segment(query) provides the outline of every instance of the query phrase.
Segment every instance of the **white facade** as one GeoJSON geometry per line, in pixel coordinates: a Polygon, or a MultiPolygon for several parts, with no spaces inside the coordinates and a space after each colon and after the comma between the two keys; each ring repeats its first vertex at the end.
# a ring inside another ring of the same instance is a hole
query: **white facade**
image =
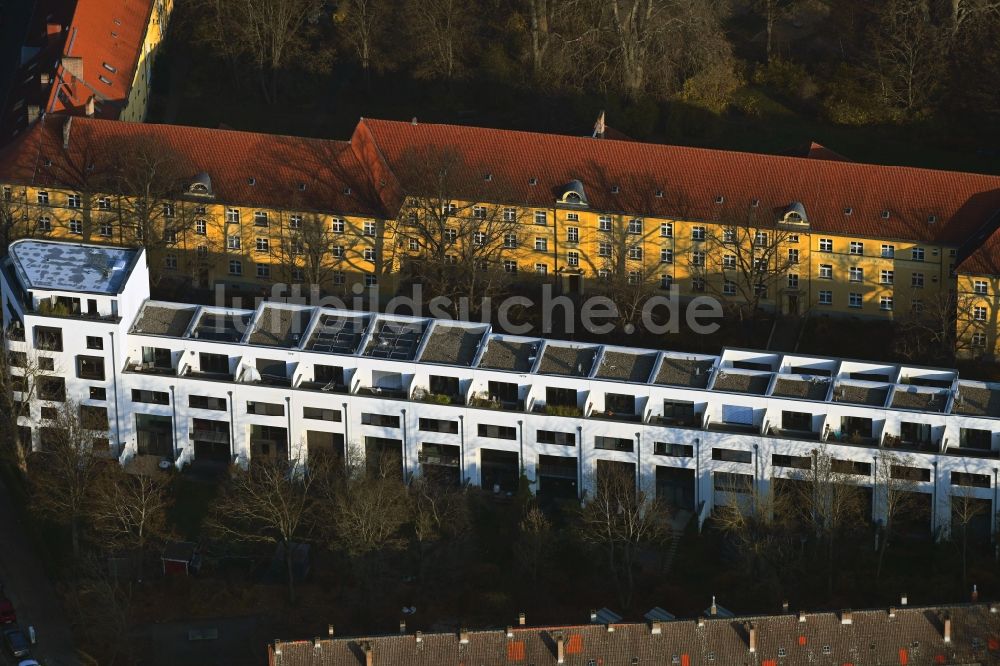
{"type": "MultiPolygon", "coordinates": [[[[498,335],[485,325],[375,314],[269,302],[249,311],[149,301],[144,253],[137,252],[126,280],[113,293],[46,290],[27,284],[8,258],[1,277],[5,330],[25,333],[7,337],[8,350],[54,358],[52,375],[65,377],[67,399],[107,410],[111,452],[124,461],[137,454],[159,455],[179,466],[202,461],[245,462],[255,456],[281,456],[307,463],[311,450],[370,457],[381,445],[394,454],[406,478],[440,468],[454,479],[511,493],[522,472],[536,491],[580,497],[591,487],[599,460],[629,463],[641,487],[705,518],[717,503],[730,501],[729,481],[743,479],[758,492],[766,492],[776,479],[796,476],[815,452],[829,454],[864,487],[885,487],[876,459],[892,455],[932,507],[928,528],[943,535],[951,523],[951,498],[958,493],[989,502],[991,518],[998,510],[997,466],[1000,459],[1000,386],[960,380],[956,371],[735,349],[713,356],[498,335]],[[97,314],[42,314],[38,303],[58,296],[98,300],[97,314]],[[104,380],[81,377],[79,356],[104,358],[104,380]],[[37,327],[61,328],[62,352],[40,348],[37,327]],[[100,337],[103,349],[88,348],[88,338],[100,337]],[[105,399],[96,398],[92,389],[104,389],[105,399]]],[[[34,446],[42,446],[42,407],[54,404],[36,399],[23,427],[31,427],[34,446]]],[[[881,514],[878,490],[873,492],[873,518],[881,514]]]]}

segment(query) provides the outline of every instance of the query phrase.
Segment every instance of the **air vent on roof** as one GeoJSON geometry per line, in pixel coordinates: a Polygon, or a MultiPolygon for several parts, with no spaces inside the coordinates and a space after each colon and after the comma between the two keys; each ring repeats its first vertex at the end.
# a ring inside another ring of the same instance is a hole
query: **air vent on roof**
{"type": "Polygon", "coordinates": [[[483,178],[484,178],[485,181],[492,181],[493,176],[492,175],[491,173],[486,173],[483,178]]]}
{"type": "Polygon", "coordinates": [[[881,214],[881,218],[884,219],[889,219],[890,217],[890,211],[888,210],[883,210],[881,214]]]}
{"type": "Polygon", "coordinates": [[[928,218],[928,223],[931,224],[935,224],[937,220],[936,216],[931,214],[928,218]]]}
{"type": "Polygon", "coordinates": [[[114,19],[113,20],[114,24],[119,26],[122,24],[120,19],[116,18],[114,19]]]}
{"type": "Polygon", "coordinates": [[[720,195],[717,195],[714,200],[716,204],[720,204],[724,203],[724,196],[720,195]]]}
{"type": "Polygon", "coordinates": [[[344,194],[346,195],[350,195],[352,192],[350,187],[345,187],[343,191],[344,194]]]}
{"type": "Polygon", "coordinates": [[[848,216],[852,214],[853,210],[851,207],[845,207],[843,211],[845,216],[848,216]]]}
{"type": "Polygon", "coordinates": [[[300,182],[298,185],[298,189],[301,191],[305,191],[306,189],[306,185],[304,182],[300,182]]]}
{"type": "Polygon", "coordinates": [[[617,185],[613,185],[611,188],[611,193],[616,194],[620,192],[620,187],[617,185]]]}
{"type": "Polygon", "coordinates": [[[51,167],[52,165],[52,161],[49,159],[45,159],[44,162],[44,166],[47,167],[51,167]]]}
{"type": "Polygon", "coordinates": [[[759,207],[760,203],[760,199],[755,198],[751,200],[751,205],[754,209],[755,208],[759,207]]]}
{"type": "Polygon", "coordinates": [[[113,66],[106,62],[103,62],[103,67],[108,71],[112,73],[117,73],[117,69],[113,66]]]}
{"type": "Polygon", "coordinates": [[[248,177],[248,184],[252,186],[256,184],[256,180],[254,177],[250,177],[249,179],[248,177]]]}
{"type": "Polygon", "coordinates": [[[108,85],[112,84],[111,80],[106,77],[103,75],[99,75],[99,80],[104,83],[108,85]]]}
{"type": "Polygon", "coordinates": [[[537,185],[537,178],[533,177],[529,178],[529,185],[537,185]]]}
{"type": "Polygon", "coordinates": [[[112,30],[111,35],[114,38],[118,38],[118,33],[112,30]]]}
{"type": "Polygon", "coordinates": [[[661,198],[665,195],[664,194],[663,190],[658,189],[657,191],[656,189],[655,195],[656,197],[661,198]]]}

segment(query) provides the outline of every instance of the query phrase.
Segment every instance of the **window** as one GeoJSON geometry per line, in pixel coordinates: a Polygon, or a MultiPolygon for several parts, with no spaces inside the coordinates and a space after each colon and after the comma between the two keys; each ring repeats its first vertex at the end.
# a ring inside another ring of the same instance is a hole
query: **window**
{"type": "Polygon", "coordinates": [[[503,265],[504,271],[508,273],[517,273],[517,265],[516,261],[512,260],[504,260],[503,265]]]}
{"type": "Polygon", "coordinates": [[[973,333],[971,337],[971,343],[973,347],[986,347],[987,342],[987,338],[986,334],[982,333],[973,333]]]}
{"type": "Polygon", "coordinates": [[[507,207],[503,209],[503,217],[504,221],[508,222],[512,222],[516,221],[517,217],[517,212],[515,208],[507,207]]]}
{"type": "Polygon", "coordinates": [[[731,473],[723,472],[714,472],[713,476],[714,490],[722,492],[727,492],[745,494],[749,494],[753,486],[753,476],[748,474],[731,473]]]}
{"type": "Polygon", "coordinates": [[[727,244],[735,242],[735,234],[734,230],[728,228],[723,230],[722,235],[722,242],[727,244]]]}
{"type": "Polygon", "coordinates": [[[567,227],[567,242],[575,243],[579,241],[579,227],[567,227]]]}
{"type": "Polygon", "coordinates": [[[821,264],[819,267],[819,278],[824,279],[833,279],[833,269],[832,265],[828,264],[821,264]]]}
{"type": "Polygon", "coordinates": [[[86,356],[77,356],[77,376],[82,379],[102,381],[105,379],[104,359],[102,357],[86,356]]]}
{"type": "Polygon", "coordinates": [[[911,274],[911,287],[916,288],[922,288],[924,285],[924,277],[923,273],[916,272],[911,274]]]}
{"type": "Polygon", "coordinates": [[[691,265],[700,267],[705,265],[705,252],[701,251],[693,251],[691,257],[691,265]]]}
{"type": "Polygon", "coordinates": [[[301,268],[296,268],[291,269],[291,277],[294,282],[301,283],[305,281],[305,271],[301,268]]]}
{"type": "Polygon", "coordinates": [[[547,265],[542,263],[535,263],[535,270],[536,274],[543,275],[547,275],[547,265]]]}
{"type": "Polygon", "coordinates": [[[373,237],[376,235],[376,223],[373,221],[365,221],[363,227],[363,235],[373,237]]]}
{"type": "Polygon", "coordinates": [[[610,243],[599,243],[598,248],[598,256],[603,257],[610,257],[612,253],[612,247],[610,243]]]}
{"type": "Polygon", "coordinates": [[[799,234],[789,234],[786,239],[787,244],[788,243],[792,243],[796,244],[799,243],[799,234]]]}
{"type": "Polygon", "coordinates": [[[643,220],[639,218],[634,218],[629,220],[627,227],[627,233],[632,234],[643,234],[643,220]]]}
{"type": "Polygon", "coordinates": [[[242,262],[238,260],[230,260],[229,265],[229,274],[236,276],[242,275],[242,262]]]}
{"type": "Polygon", "coordinates": [[[788,274],[787,278],[788,280],[788,289],[797,289],[799,286],[799,274],[788,274]]]}
{"type": "Polygon", "coordinates": [[[510,249],[517,248],[518,244],[518,239],[516,233],[506,233],[504,236],[504,247],[510,249]]]}
{"type": "Polygon", "coordinates": [[[887,285],[892,285],[894,280],[894,272],[891,270],[880,270],[880,284],[887,285]]]}
{"type": "Polygon", "coordinates": [[[332,223],[332,232],[335,233],[341,234],[345,232],[345,223],[344,219],[340,218],[333,218],[332,223]]]}
{"type": "Polygon", "coordinates": [[[457,212],[457,204],[450,202],[442,205],[442,216],[454,216],[457,212]]]}
{"type": "Polygon", "coordinates": [[[173,218],[175,215],[175,208],[173,203],[168,202],[163,204],[162,209],[163,216],[166,218],[173,218]]]}
{"type": "Polygon", "coordinates": [[[599,231],[611,231],[611,216],[601,215],[598,219],[598,227],[599,231]]]}
{"type": "Polygon", "coordinates": [[[545,211],[534,211],[534,223],[537,225],[546,225],[547,221],[547,215],[545,211]]]}
{"type": "Polygon", "coordinates": [[[95,387],[91,386],[93,387],[89,387],[89,400],[106,400],[106,389],[101,387],[95,387]]]}
{"type": "Polygon", "coordinates": [[[880,310],[885,311],[892,311],[893,307],[893,297],[889,296],[880,296],[880,310]]]}
{"type": "Polygon", "coordinates": [[[409,251],[419,251],[420,245],[419,240],[414,238],[410,238],[407,242],[409,251]]]}
{"type": "Polygon", "coordinates": [[[247,414],[251,414],[263,416],[284,416],[285,412],[284,405],[280,403],[273,403],[254,401],[247,401],[246,406],[246,410],[247,414]]]}
{"type": "Polygon", "coordinates": [[[207,227],[206,220],[202,219],[196,219],[194,225],[195,233],[199,235],[206,235],[207,231],[207,227]]]}
{"type": "Polygon", "coordinates": [[[341,411],[339,410],[313,407],[303,407],[303,418],[311,420],[320,420],[334,422],[341,422],[341,411]]]}
{"type": "Polygon", "coordinates": [[[985,321],[987,318],[987,308],[983,306],[975,306],[973,309],[973,319],[979,321],[985,321]]]}
{"type": "Polygon", "coordinates": [[[628,248],[628,258],[631,260],[642,260],[643,255],[643,251],[641,246],[637,245],[633,245],[628,248]]]}
{"type": "Polygon", "coordinates": [[[109,197],[101,197],[97,199],[97,208],[101,210],[109,210],[111,207],[111,202],[109,197]]]}
{"type": "Polygon", "coordinates": [[[164,257],[164,268],[167,270],[176,270],[178,265],[178,260],[176,254],[166,254],[164,257]]]}
{"type": "Polygon", "coordinates": [[[331,247],[331,255],[336,258],[341,258],[345,256],[345,247],[342,245],[339,245],[331,247]]]}
{"type": "Polygon", "coordinates": [[[854,266],[849,268],[849,280],[852,282],[863,282],[863,269],[859,267],[854,266]]]}
{"type": "Polygon", "coordinates": [[[597,277],[602,280],[609,280],[611,275],[609,269],[597,269],[597,277]]]}
{"type": "Polygon", "coordinates": [[[575,251],[569,251],[567,254],[567,263],[569,267],[575,268],[579,266],[579,253],[575,251]]]}
{"type": "Polygon", "coordinates": [[[986,281],[982,280],[975,280],[973,284],[973,289],[974,293],[984,295],[988,294],[988,285],[986,281]]]}
{"type": "Polygon", "coordinates": [[[103,223],[99,225],[99,235],[102,237],[111,237],[113,232],[112,224],[108,223],[103,223]]]}
{"type": "Polygon", "coordinates": [[[478,436],[483,437],[511,440],[515,440],[517,436],[517,431],[515,427],[511,426],[504,426],[485,424],[478,424],[478,436]]]}
{"type": "Polygon", "coordinates": [[[298,214],[292,214],[289,218],[289,228],[297,230],[301,229],[302,223],[302,216],[298,214]]]}
{"type": "Polygon", "coordinates": [[[364,287],[373,287],[377,286],[378,282],[377,274],[372,273],[366,273],[364,276],[364,287]]]}
{"type": "Polygon", "coordinates": [[[375,262],[375,252],[374,248],[365,248],[363,251],[363,257],[365,261],[371,262],[375,262]]]}
{"type": "Polygon", "coordinates": [[[695,241],[705,241],[705,226],[693,226],[691,230],[692,234],[691,238],[695,241]]]}
{"type": "Polygon", "coordinates": [[[856,241],[851,241],[849,245],[849,253],[853,255],[864,255],[864,247],[862,242],[856,241]]]}
{"type": "Polygon", "coordinates": [[[724,295],[731,296],[736,295],[737,290],[735,281],[729,280],[725,280],[723,286],[723,291],[724,295]]]}
{"type": "Polygon", "coordinates": [[[856,308],[862,308],[862,294],[858,293],[849,293],[849,307],[856,308]]]}
{"type": "Polygon", "coordinates": [[[12,188],[9,186],[3,186],[3,201],[12,201],[13,197],[12,188]]]}
{"type": "Polygon", "coordinates": [[[241,238],[235,235],[231,235],[227,237],[227,248],[231,250],[237,250],[241,249],[241,238]]]}
{"type": "Polygon", "coordinates": [[[722,261],[722,265],[724,269],[736,269],[736,256],[727,254],[723,256],[722,261]]]}
{"type": "Polygon", "coordinates": [[[911,302],[911,312],[915,314],[919,314],[923,312],[923,303],[921,299],[915,298],[911,302]]]}
{"type": "Polygon", "coordinates": [[[543,237],[536,237],[534,245],[536,251],[540,251],[542,252],[547,251],[547,239],[543,237]]]}
{"type": "Polygon", "coordinates": [[[604,450],[628,452],[633,452],[635,441],[630,438],[623,438],[607,436],[596,436],[594,439],[594,448],[604,450]]]}
{"type": "Polygon", "coordinates": [[[227,399],[208,396],[194,395],[189,395],[189,407],[197,409],[202,409],[218,411],[225,411],[227,408],[227,399]]]}
{"type": "Polygon", "coordinates": [[[265,237],[256,237],[256,252],[261,253],[267,253],[269,250],[269,239],[265,237]]]}
{"type": "Polygon", "coordinates": [[[39,191],[36,196],[38,205],[49,205],[49,193],[46,191],[39,191]]]}
{"type": "Polygon", "coordinates": [[[767,247],[769,239],[769,234],[765,232],[758,231],[755,235],[755,239],[754,244],[758,247],[767,247]]]}
{"type": "Polygon", "coordinates": [[[169,394],[166,392],[148,390],[132,389],[131,397],[132,402],[139,403],[165,405],[169,405],[169,394]]]}
{"type": "Polygon", "coordinates": [[[82,235],[82,220],[72,219],[69,222],[69,229],[70,233],[78,235],[82,235]]]}
{"type": "Polygon", "coordinates": [[[833,246],[832,239],[825,238],[821,238],[819,241],[819,252],[833,252],[833,246]]]}
{"type": "Polygon", "coordinates": [[[925,253],[924,248],[919,247],[915,247],[911,249],[911,260],[916,261],[924,261],[925,253]]]}
{"type": "Polygon", "coordinates": [[[264,279],[270,278],[270,265],[258,263],[256,266],[256,272],[257,278],[264,279]]]}
{"type": "Polygon", "coordinates": [[[457,229],[445,228],[443,237],[445,241],[450,243],[454,243],[457,239],[457,229]]]}
{"type": "Polygon", "coordinates": [[[818,300],[819,304],[824,305],[832,305],[832,291],[828,290],[820,290],[818,293],[818,300]]]}
{"type": "Polygon", "coordinates": [[[894,245],[888,244],[881,244],[881,256],[884,258],[893,258],[895,249],[894,245]]]}
{"type": "Polygon", "coordinates": [[[752,463],[752,451],[738,450],[724,448],[712,447],[712,459],[718,461],[744,463],[752,463]]]}
{"type": "Polygon", "coordinates": [[[694,447],[690,445],[660,442],[654,442],[654,454],[662,456],[688,458],[693,457],[694,447]]]}
{"type": "Polygon", "coordinates": [[[796,248],[789,248],[788,251],[788,264],[799,264],[799,250],[796,248]]]}
{"type": "Polygon", "coordinates": [[[665,222],[660,224],[660,237],[673,237],[673,222],[665,222]]]}
{"type": "Polygon", "coordinates": [[[334,285],[340,286],[346,284],[346,274],[342,271],[334,271],[332,275],[332,281],[334,285]]]}
{"type": "Polygon", "coordinates": [[[673,251],[670,249],[664,248],[660,250],[660,262],[669,264],[673,262],[673,251]]]}
{"type": "Polygon", "coordinates": [[[696,292],[704,292],[706,289],[706,283],[705,279],[701,278],[694,278],[692,281],[692,290],[696,292]]]}
{"type": "Polygon", "coordinates": [[[51,218],[47,216],[43,216],[38,219],[37,226],[37,230],[43,232],[48,232],[52,230],[51,222],[51,218]]]}
{"type": "Polygon", "coordinates": [[[472,213],[473,218],[481,220],[485,219],[487,211],[485,206],[477,205],[473,206],[472,213]]]}
{"type": "Polygon", "coordinates": [[[642,280],[641,272],[637,271],[629,271],[627,277],[628,284],[634,285],[641,284],[642,280]]]}

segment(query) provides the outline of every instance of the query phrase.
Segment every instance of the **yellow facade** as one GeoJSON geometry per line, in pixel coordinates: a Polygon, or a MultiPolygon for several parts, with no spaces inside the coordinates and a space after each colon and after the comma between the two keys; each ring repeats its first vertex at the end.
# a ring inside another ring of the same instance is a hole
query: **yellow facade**
{"type": "Polygon", "coordinates": [[[152,83],[153,66],[155,59],[166,33],[168,22],[173,9],[174,0],[154,0],[150,18],[146,26],[138,55],[138,58],[126,104],[120,113],[120,120],[127,121],[142,122],[146,119],[150,91],[152,83]]]}

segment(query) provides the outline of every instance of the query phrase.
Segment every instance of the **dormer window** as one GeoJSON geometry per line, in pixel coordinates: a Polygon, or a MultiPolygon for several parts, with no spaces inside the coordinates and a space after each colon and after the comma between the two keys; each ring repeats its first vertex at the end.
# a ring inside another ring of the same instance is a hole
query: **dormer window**
{"type": "Polygon", "coordinates": [[[254,186],[256,184],[256,180],[254,177],[250,177],[249,179],[248,177],[248,183],[250,186],[254,186]]]}
{"type": "Polygon", "coordinates": [[[850,207],[845,207],[843,211],[843,212],[845,216],[850,216],[854,210],[850,207]]]}
{"type": "Polygon", "coordinates": [[[304,182],[300,182],[298,185],[299,192],[300,191],[305,191],[306,189],[306,185],[304,182]]]}
{"type": "Polygon", "coordinates": [[[936,216],[931,214],[928,218],[928,223],[931,224],[935,224],[937,220],[936,216]]]}
{"type": "Polygon", "coordinates": [[[617,185],[613,185],[611,188],[611,193],[616,194],[620,193],[620,187],[617,185]]]}
{"type": "Polygon", "coordinates": [[[562,193],[556,203],[559,203],[576,206],[584,206],[588,205],[587,199],[583,183],[579,180],[573,180],[564,186],[562,193]]]}
{"type": "Polygon", "coordinates": [[[723,204],[725,200],[723,195],[719,195],[715,197],[714,202],[717,204],[723,204]]]}
{"type": "Polygon", "coordinates": [[[491,173],[486,173],[483,178],[485,179],[483,180],[488,182],[491,181],[493,177],[491,173]]]}
{"type": "Polygon", "coordinates": [[[805,208],[801,202],[793,201],[785,210],[782,221],[787,224],[794,224],[801,225],[808,224],[808,219],[805,208]]]}
{"type": "Polygon", "coordinates": [[[751,202],[751,207],[754,208],[758,208],[760,204],[760,200],[756,198],[753,198],[751,202]]]}
{"type": "Polygon", "coordinates": [[[530,177],[528,183],[529,181],[529,185],[533,185],[531,186],[537,185],[538,181],[537,178],[533,177],[530,177]]]}
{"type": "Polygon", "coordinates": [[[117,69],[113,66],[106,62],[103,63],[103,68],[112,73],[117,73],[117,69]]]}
{"type": "Polygon", "coordinates": [[[345,187],[343,191],[344,194],[349,196],[350,194],[351,196],[352,191],[350,187],[345,187]]]}
{"type": "Polygon", "coordinates": [[[664,195],[664,191],[661,189],[659,189],[655,191],[655,196],[658,198],[662,198],[664,195]]]}
{"type": "Polygon", "coordinates": [[[887,208],[886,210],[883,210],[881,214],[881,218],[887,220],[890,218],[890,212],[887,208]]]}
{"type": "Polygon", "coordinates": [[[205,172],[199,172],[194,178],[187,188],[188,194],[199,196],[208,197],[213,196],[210,176],[205,172]]]}

